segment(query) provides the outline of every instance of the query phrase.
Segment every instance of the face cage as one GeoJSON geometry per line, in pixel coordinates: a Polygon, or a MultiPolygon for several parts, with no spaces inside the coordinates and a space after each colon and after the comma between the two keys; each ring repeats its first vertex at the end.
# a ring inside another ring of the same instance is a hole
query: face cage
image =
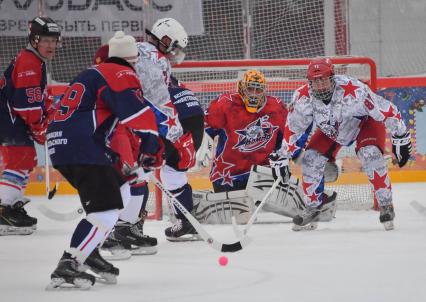
{"type": "Polygon", "coordinates": [[[309,84],[310,92],[314,97],[322,101],[325,101],[330,100],[333,95],[336,85],[335,81],[334,76],[330,76],[329,78],[330,82],[330,87],[328,90],[324,91],[320,91],[314,90],[313,85],[313,80],[309,80],[309,84]]]}
{"type": "Polygon", "coordinates": [[[262,106],[265,100],[265,93],[266,85],[256,82],[248,82],[244,85],[242,83],[243,87],[242,91],[243,93],[242,97],[247,110],[247,111],[252,112],[256,112],[258,108],[262,106]],[[250,94],[247,88],[253,88],[258,89],[260,88],[264,91],[260,94],[250,94]],[[249,108],[251,109],[253,110],[249,110],[249,108]]]}

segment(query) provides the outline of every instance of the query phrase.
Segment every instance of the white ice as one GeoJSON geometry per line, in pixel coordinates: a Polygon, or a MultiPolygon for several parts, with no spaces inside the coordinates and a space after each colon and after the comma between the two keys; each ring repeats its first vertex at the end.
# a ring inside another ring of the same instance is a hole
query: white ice
{"type": "MultiPolygon", "coordinates": [[[[77,197],[55,197],[51,202],[37,196],[28,207],[29,213],[39,218],[38,230],[31,236],[0,236],[0,300],[5,302],[52,301],[64,302],[73,301],[89,302],[178,301],[190,302],[227,301],[318,301],[361,302],[426,301],[426,217],[409,205],[414,200],[426,207],[426,185],[422,183],[393,185],[396,214],[395,230],[386,232],[378,220],[378,211],[338,211],[336,219],[331,223],[323,223],[313,232],[292,232],[289,219],[277,219],[283,222],[276,224],[255,224],[248,233],[254,241],[242,251],[226,255],[230,260],[226,267],[219,266],[218,258],[222,255],[203,242],[173,243],[166,241],[163,232],[168,225],[167,221],[147,221],[145,228],[146,233],[159,238],[159,254],[151,256],[135,256],[126,261],[114,262],[121,270],[117,285],[107,285],[97,284],[89,291],[46,292],[44,289],[64,249],[68,246],[72,232],[78,221],[59,222],[48,219],[38,212],[37,205],[43,203],[56,210],[65,212],[78,206],[77,197]]],[[[229,243],[235,241],[231,226],[208,226],[208,231],[218,239],[229,243]]]]}

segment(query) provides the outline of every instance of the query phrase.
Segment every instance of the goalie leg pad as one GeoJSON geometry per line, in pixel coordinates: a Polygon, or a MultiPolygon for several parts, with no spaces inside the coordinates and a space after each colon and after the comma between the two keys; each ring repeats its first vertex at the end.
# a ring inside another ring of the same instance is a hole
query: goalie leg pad
{"type": "Polygon", "coordinates": [[[193,214],[201,223],[210,224],[232,224],[232,216],[235,216],[237,224],[246,224],[254,211],[254,205],[252,200],[247,195],[246,190],[237,190],[239,191],[234,191],[215,193],[207,191],[194,191],[193,194],[194,205],[193,214]]]}
{"type": "MultiPolygon", "coordinates": [[[[263,211],[271,212],[291,218],[302,212],[305,207],[303,200],[303,190],[300,185],[291,183],[280,183],[267,201],[263,207],[263,211]]],[[[249,178],[247,185],[247,195],[255,201],[255,205],[258,201],[262,200],[272,186],[274,182],[271,169],[267,167],[259,166],[253,166],[249,178]]]]}

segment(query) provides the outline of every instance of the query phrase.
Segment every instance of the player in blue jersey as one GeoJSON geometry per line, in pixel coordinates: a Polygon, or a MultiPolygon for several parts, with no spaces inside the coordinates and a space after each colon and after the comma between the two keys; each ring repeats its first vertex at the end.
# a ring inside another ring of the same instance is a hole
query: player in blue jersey
{"type": "Polygon", "coordinates": [[[100,256],[98,246],[106,237],[117,222],[120,210],[125,207],[130,197],[129,185],[114,167],[114,153],[109,146],[109,140],[117,123],[125,125],[140,137],[141,141],[138,161],[141,166],[147,169],[160,167],[163,163],[163,146],[159,136],[154,114],[145,101],[140,83],[133,67],[138,58],[138,54],[134,38],[119,31],[109,40],[109,58],[103,63],[89,68],[78,75],[70,84],[57,107],[47,132],[49,154],[53,164],[77,191],[87,216],[79,222],[71,238],[70,246],[63,254],[57,267],[51,275],[51,282],[48,288],[57,288],[67,283],[80,288],[90,288],[95,282],[95,276],[80,270],[82,265],[98,275],[107,283],[115,283],[119,270],[100,256]]]}
{"type": "Polygon", "coordinates": [[[52,59],[60,42],[60,28],[52,19],[45,17],[37,17],[30,22],[28,46],[20,51],[7,68],[0,80],[0,153],[3,158],[3,170],[0,176],[0,235],[30,234],[36,229],[37,219],[28,215],[23,207],[30,200],[23,196],[27,184],[29,175],[36,165],[36,155],[34,143],[44,144],[47,123],[45,106],[47,81],[46,68],[46,61],[52,59]]]}

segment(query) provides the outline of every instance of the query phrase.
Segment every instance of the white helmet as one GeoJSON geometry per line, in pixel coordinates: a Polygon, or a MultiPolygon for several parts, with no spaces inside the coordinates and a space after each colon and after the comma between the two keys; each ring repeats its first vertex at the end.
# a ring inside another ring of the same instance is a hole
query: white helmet
{"type": "Polygon", "coordinates": [[[153,36],[157,41],[160,44],[164,47],[164,54],[171,54],[176,57],[179,61],[183,61],[184,53],[181,51],[188,45],[188,36],[183,26],[179,22],[172,18],[163,18],[156,21],[152,27],[151,31],[146,30],[147,34],[153,36]],[[165,43],[164,39],[168,39],[170,42],[166,44],[165,43]]]}

